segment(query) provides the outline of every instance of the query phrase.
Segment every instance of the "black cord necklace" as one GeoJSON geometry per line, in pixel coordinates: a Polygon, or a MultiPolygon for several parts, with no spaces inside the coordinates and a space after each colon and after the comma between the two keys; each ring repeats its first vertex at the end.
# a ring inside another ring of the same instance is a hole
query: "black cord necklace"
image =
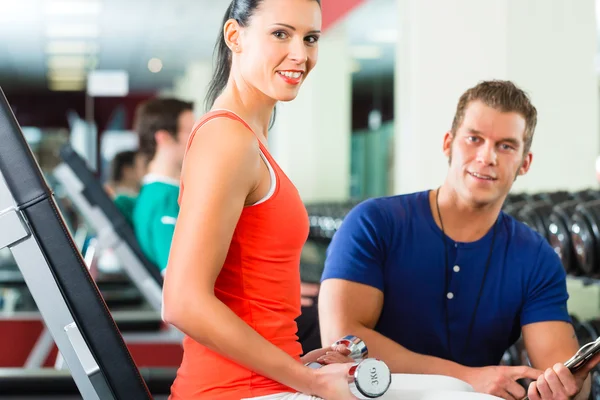
{"type": "MultiPolygon", "coordinates": [[[[441,215],[438,201],[440,188],[438,188],[436,192],[436,205],[438,217],[439,218],[442,231],[442,235],[444,244],[445,262],[445,286],[444,297],[445,319],[446,325],[447,343],[450,356],[452,360],[455,360],[453,356],[451,347],[450,334],[448,310],[448,303],[446,298],[449,288],[449,274],[448,251],[446,241],[446,236],[441,215]]],[[[474,310],[469,326],[465,346],[465,351],[468,351],[475,320],[483,289],[486,278],[490,265],[496,234],[497,219],[494,226],[491,245],[486,264],[483,278],[481,283],[474,310]]]]}

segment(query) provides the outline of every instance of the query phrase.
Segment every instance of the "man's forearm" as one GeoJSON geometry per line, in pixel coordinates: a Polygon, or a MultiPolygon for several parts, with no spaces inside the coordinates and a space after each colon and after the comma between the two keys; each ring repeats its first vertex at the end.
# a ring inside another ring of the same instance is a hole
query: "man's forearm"
{"type": "Polygon", "coordinates": [[[589,374],[588,376],[584,382],[581,390],[577,396],[575,396],[574,400],[588,400],[590,395],[591,389],[591,377],[589,374]]]}
{"type": "Polygon", "coordinates": [[[468,368],[457,363],[439,358],[431,356],[422,355],[411,351],[402,346],[381,334],[373,330],[363,326],[357,326],[352,329],[350,333],[362,339],[367,344],[369,356],[380,359],[385,362],[393,373],[421,374],[442,375],[449,376],[464,380],[468,368]]]}

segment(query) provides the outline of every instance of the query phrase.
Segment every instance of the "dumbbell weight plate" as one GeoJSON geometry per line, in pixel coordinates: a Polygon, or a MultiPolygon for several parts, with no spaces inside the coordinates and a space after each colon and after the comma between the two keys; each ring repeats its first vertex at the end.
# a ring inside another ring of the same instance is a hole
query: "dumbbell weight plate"
{"type": "Polygon", "coordinates": [[[360,399],[378,398],[387,392],[391,383],[391,372],[385,363],[377,359],[369,358],[358,363],[350,369],[349,374],[353,377],[354,383],[351,387],[353,394],[360,399]]]}
{"type": "Polygon", "coordinates": [[[579,204],[572,216],[571,236],[579,266],[584,274],[591,277],[596,275],[598,269],[600,237],[600,200],[579,204]]]}
{"type": "Polygon", "coordinates": [[[574,199],[574,194],[570,192],[566,191],[557,191],[553,192],[540,193],[538,196],[539,200],[543,200],[548,202],[552,204],[557,204],[574,199]]]}
{"type": "Polygon", "coordinates": [[[549,217],[552,212],[553,204],[543,200],[533,203],[526,204],[517,214],[517,218],[535,230],[547,239],[549,235],[547,231],[548,221],[549,217]]]}
{"type": "Polygon", "coordinates": [[[579,269],[577,259],[571,238],[570,228],[572,225],[572,221],[571,217],[579,202],[575,200],[555,205],[548,219],[549,224],[547,228],[549,236],[548,240],[553,249],[559,256],[565,271],[569,274],[575,275],[579,273],[579,269]]]}
{"type": "Polygon", "coordinates": [[[574,199],[579,201],[580,202],[586,202],[594,200],[600,199],[600,191],[596,190],[582,190],[584,191],[580,191],[573,193],[573,197],[574,199]]]}
{"type": "Polygon", "coordinates": [[[530,195],[526,193],[516,193],[514,194],[509,194],[506,199],[505,201],[505,205],[508,205],[517,203],[521,202],[525,202],[531,199],[531,195],[530,195]]]}
{"type": "MultiPolygon", "coordinates": [[[[367,358],[358,362],[349,369],[348,378],[350,390],[358,399],[368,399],[380,397],[387,392],[391,383],[391,372],[385,363],[379,360],[371,358],[367,358]]],[[[306,364],[309,368],[318,369],[324,366],[316,361],[306,364]]]]}

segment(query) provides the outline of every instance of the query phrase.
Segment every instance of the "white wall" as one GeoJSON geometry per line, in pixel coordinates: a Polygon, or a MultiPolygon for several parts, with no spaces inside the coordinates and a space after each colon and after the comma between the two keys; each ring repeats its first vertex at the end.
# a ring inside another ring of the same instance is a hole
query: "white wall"
{"type": "Polygon", "coordinates": [[[212,63],[209,59],[208,61],[196,61],[189,64],[186,68],[185,74],[175,80],[174,84],[172,89],[163,93],[166,96],[173,96],[182,100],[194,102],[194,113],[198,119],[205,111],[205,105],[204,101],[212,75],[212,63]]]}
{"type": "Polygon", "coordinates": [[[345,28],[345,24],[338,24],[335,28],[326,31],[322,36],[319,43],[319,58],[316,68],[311,72],[301,88],[298,97],[291,102],[278,104],[275,126],[269,134],[269,141],[272,153],[276,160],[297,187],[301,196],[305,202],[333,200],[338,202],[348,198],[350,189],[350,146],[351,124],[351,61],[349,55],[345,28]]]}
{"type": "Polygon", "coordinates": [[[574,190],[596,185],[594,167],[600,139],[598,128],[598,84],[593,64],[597,50],[594,0],[497,0],[493,1],[467,0],[398,0],[398,10],[401,29],[397,48],[395,121],[396,125],[395,192],[399,193],[436,187],[443,181],[447,170],[447,161],[442,152],[442,137],[450,128],[458,99],[466,89],[485,79],[510,79],[529,93],[538,111],[538,125],[533,144],[534,160],[529,174],[516,181],[513,191],[534,191],[563,189],[574,190]]]}

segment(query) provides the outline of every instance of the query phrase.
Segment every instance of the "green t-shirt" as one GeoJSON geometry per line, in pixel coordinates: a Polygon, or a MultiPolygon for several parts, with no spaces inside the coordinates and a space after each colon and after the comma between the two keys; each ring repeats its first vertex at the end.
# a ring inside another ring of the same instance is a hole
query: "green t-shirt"
{"type": "Polygon", "coordinates": [[[179,193],[178,182],[170,178],[148,174],[145,178],[134,208],[133,217],[133,224],[136,237],[145,256],[158,267],[163,275],[166,268],[176,221],[179,211],[178,199],[179,193]]]}
{"type": "Polygon", "coordinates": [[[127,194],[118,194],[114,199],[115,204],[119,210],[125,217],[128,223],[133,227],[133,214],[137,197],[132,196],[127,194]]]}

